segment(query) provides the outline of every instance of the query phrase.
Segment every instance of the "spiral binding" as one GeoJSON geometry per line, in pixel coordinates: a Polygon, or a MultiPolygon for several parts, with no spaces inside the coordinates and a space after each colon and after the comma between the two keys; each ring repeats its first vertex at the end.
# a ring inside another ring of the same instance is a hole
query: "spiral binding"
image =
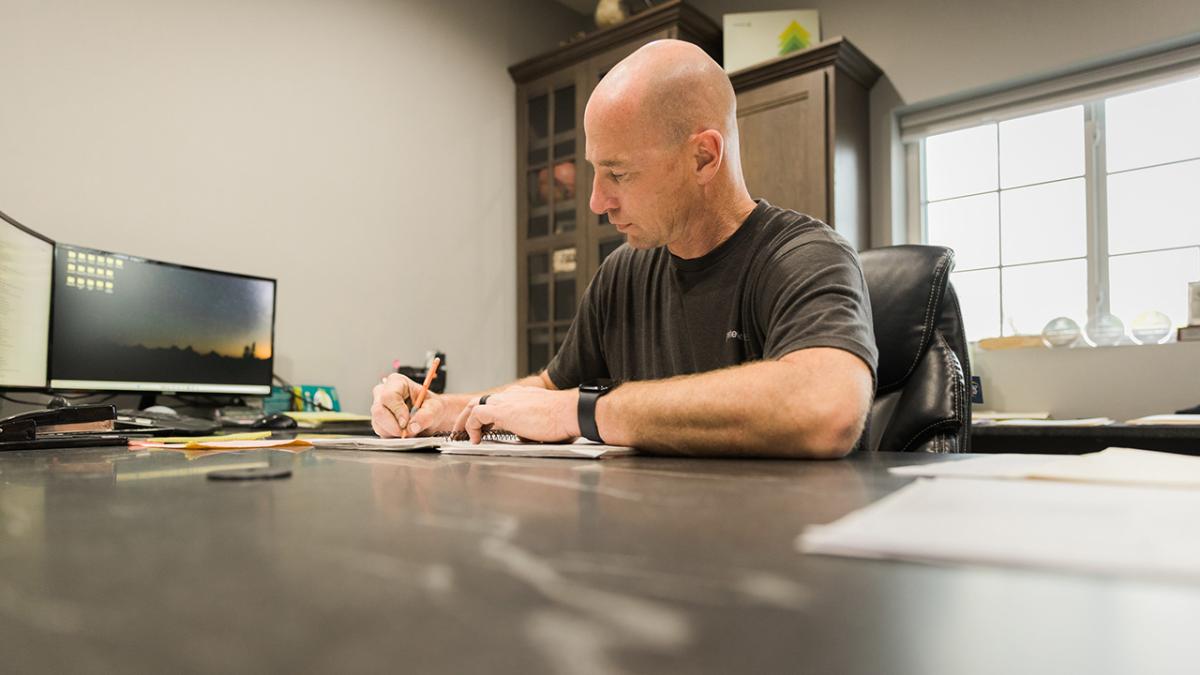
{"type": "MultiPolygon", "coordinates": [[[[503,430],[491,430],[483,433],[482,437],[482,441],[487,442],[508,442],[512,443],[519,442],[523,440],[516,434],[503,430]]],[[[440,433],[438,437],[443,437],[451,441],[469,441],[469,434],[465,431],[440,433]]]]}

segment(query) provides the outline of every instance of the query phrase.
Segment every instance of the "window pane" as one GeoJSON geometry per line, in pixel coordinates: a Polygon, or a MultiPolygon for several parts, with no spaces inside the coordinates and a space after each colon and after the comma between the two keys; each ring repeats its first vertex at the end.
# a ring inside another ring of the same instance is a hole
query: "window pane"
{"type": "Polygon", "coordinates": [[[1200,160],[1111,175],[1108,179],[1109,252],[1116,254],[1187,245],[1200,244],[1200,160]]]}
{"type": "Polygon", "coordinates": [[[1087,272],[1085,259],[1023,266],[1003,269],[1004,330],[1006,335],[1018,334],[1031,335],[1040,334],[1046,323],[1059,316],[1065,316],[1073,319],[1082,326],[1086,323],[1087,305],[1087,272]]]}
{"type": "Polygon", "coordinates": [[[1000,171],[1001,187],[1010,187],[1084,175],[1085,152],[1084,147],[1084,118],[1082,105],[1025,117],[999,123],[1000,171]]]}
{"type": "Polygon", "coordinates": [[[996,192],[980,195],[927,204],[927,215],[928,243],[950,247],[955,250],[956,269],[963,270],[999,265],[998,200],[996,192]]]}
{"type": "Polygon", "coordinates": [[[925,163],[926,197],[929,201],[988,191],[997,189],[997,152],[996,125],[991,124],[929,137],[925,142],[925,163]]]}
{"type": "Polygon", "coordinates": [[[1105,102],[1107,167],[1110,172],[1190,158],[1200,157],[1200,126],[1196,121],[1200,116],[1200,77],[1109,99],[1105,102]]]}
{"type": "Polygon", "coordinates": [[[1086,186],[1083,178],[1069,180],[1000,192],[1002,260],[1005,265],[1086,256],[1087,237],[1086,224],[1086,186]]]}
{"type": "Polygon", "coordinates": [[[995,269],[969,272],[956,272],[951,275],[951,280],[959,299],[968,341],[972,341],[1000,335],[1000,304],[999,271],[995,269]]]}
{"type": "Polygon", "coordinates": [[[1176,326],[1185,325],[1187,321],[1187,283],[1200,280],[1200,247],[1178,250],[1118,256],[1109,258],[1110,272],[1110,310],[1128,325],[1141,313],[1148,310],[1156,310],[1167,314],[1176,326]]]}

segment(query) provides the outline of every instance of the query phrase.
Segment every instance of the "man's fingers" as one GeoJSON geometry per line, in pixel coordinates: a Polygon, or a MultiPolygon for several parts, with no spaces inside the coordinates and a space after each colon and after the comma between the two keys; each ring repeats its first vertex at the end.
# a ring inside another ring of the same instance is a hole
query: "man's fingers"
{"type": "Polygon", "coordinates": [[[401,435],[401,427],[392,412],[379,403],[374,403],[371,409],[372,427],[375,433],[380,436],[385,438],[392,437],[397,437],[401,435]]]}
{"type": "Polygon", "coordinates": [[[402,436],[402,431],[409,423],[409,409],[406,396],[407,392],[405,381],[412,382],[397,374],[393,374],[387,382],[376,385],[373,391],[374,395],[374,401],[372,407],[372,423],[376,433],[382,436],[402,436]]]}
{"type": "Polygon", "coordinates": [[[427,398],[426,401],[408,423],[407,428],[409,435],[414,436],[433,427],[439,413],[440,404],[433,399],[427,398]]]}
{"type": "Polygon", "coordinates": [[[466,430],[472,443],[481,443],[484,427],[495,424],[496,420],[495,408],[487,405],[482,406],[475,406],[466,423],[466,430]]]}

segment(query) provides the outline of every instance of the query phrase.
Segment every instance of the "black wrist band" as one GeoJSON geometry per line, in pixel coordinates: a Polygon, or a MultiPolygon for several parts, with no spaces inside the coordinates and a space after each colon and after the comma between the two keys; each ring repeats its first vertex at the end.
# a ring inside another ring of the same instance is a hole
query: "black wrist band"
{"type": "Polygon", "coordinates": [[[586,384],[580,386],[577,410],[579,427],[581,436],[589,440],[599,443],[605,443],[600,434],[596,422],[596,407],[599,399],[611,391],[612,387],[606,385],[586,384]]]}

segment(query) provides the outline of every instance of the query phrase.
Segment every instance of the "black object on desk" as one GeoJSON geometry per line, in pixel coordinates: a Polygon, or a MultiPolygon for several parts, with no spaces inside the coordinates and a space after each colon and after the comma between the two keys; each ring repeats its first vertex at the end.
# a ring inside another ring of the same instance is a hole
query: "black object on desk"
{"type": "Polygon", "coordinates": [[[113,405],[91,404],[25,411],[0,420],[0,451],[52,448],[120,445],[127,444],[127,437],[112,433],[114,427],[115,409],[113,405]]]}
{"type": "Polygon", "coordinates": [[[1057,427],[1003,424],[975,424],[972,429],[972,451],[979,453],[1011,453],[1080,454],[1099,451],[1109,447],[1125,447],[1196,455],[1200,455],[1200,426],[1115,424],[1099,426],[1057,427]]]}
{"type": "Polygon", "coordinates": [[[274,413],[265,416],[254,422],[249,426],[254,429],[264,429],[281,430],[294,429],[298,428],[298,424],[295,419],[283,413],[274,413]]]}
{"type": "Polygon", "coordinates": [[[138,431],[163,435],[194,436],[205,436],[217,433],[222,428],[217,421],[187,416],[172,412],[149,410],[127,410],[121,410],[117,418],[118,430],[138,431]]]}

